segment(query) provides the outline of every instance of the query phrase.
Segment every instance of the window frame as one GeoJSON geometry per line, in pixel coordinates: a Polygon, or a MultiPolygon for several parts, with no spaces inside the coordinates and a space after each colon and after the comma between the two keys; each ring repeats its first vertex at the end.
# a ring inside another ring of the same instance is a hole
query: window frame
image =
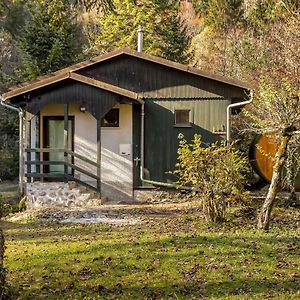
{"type": "Polygon", "coordinates": [[[101,127],[104,128],[119,128],[120,126],[120,109],[118,108],[113,108],[102,118],[101,119],[101,127]],[[118,118],[117,123],[116,125],[112,123],[104,123],[104,119],[107,114],[111,112],[112,111],[117,111],[117,114],[118,118]]]}
{"type": "Polygon", "coordinates": [[[174,123],[173,127],[183,127],[188,128],[192,127],[193,119],[193,112],[191,108],[175,108],[174,111],[174,123]],[[177,123],[176,120],[176,112],[179,111],[188,111],[189,117],[188,116],[189,121],[184,123],[177,123]]]}

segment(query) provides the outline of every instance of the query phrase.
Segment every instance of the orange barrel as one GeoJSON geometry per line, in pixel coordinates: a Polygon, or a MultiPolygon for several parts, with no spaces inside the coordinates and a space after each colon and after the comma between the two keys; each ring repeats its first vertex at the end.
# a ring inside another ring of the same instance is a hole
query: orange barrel
{"type": "MultiPolygon", "coordinates": [[[[277,151],[278,145],[273,135],[260,135],[255,138],[251,145],[249,150],[249,154],[250,162],[255,172],[261,177],[268,182],[270,182],[272,178],[274,162],[274,158],[277,151]]],[[[300,171],[296,178],[296,189],[300,191],[300,171]]]]}

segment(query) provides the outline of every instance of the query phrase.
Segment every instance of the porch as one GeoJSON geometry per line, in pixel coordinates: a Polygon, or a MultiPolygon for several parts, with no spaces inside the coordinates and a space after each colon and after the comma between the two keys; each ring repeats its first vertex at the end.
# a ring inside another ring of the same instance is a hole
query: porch
{"type": "Polygon", "coordinates": [[[55,82],[55,78],[50,78],[54,81],[31,91],[25,98],[16,100],[24,107],[25,115],[25,122],[21,129],[23,133],[23,141],[24,153],[23,164],[25,169],[23,173],[26,184],[37,182],[75,182],[96,192],[99,196],[132,199],[134,176],[140,177],[134,173],[139,172],[138,164],[133,165],[133,157],[139,157],[139,141],[133,141],[133,136],[137,137],[133,123],[142,102],[138,94],[73,73],[65,79],[55,82]],[[110,111],[118,111],[118,120],[113,124],[104,119],[110,111]],[[134,142],[137,146],[133,147],[134,142]]]}
{"type": "MultiPolygon", "coordinates": [[[[138,106],[128,101],[123,101],[113,106],[105,116],[99,120],[93,117],[84,106],[76,104],[50,104],[43,106],[37,115],[26,113],[26,127],[27,143],[25,151],[27,156],[25,162],[26,168],[25,175],[27,183],[40,182],[74,182],[96,192],[100,195],[107,198],[130,201],[133,197],[133,183],[135,174],[138,170],[138,165],[133,163],[133,144],[138,145],[137,141],[133,141],[133,117],[138,106]]],[[[138,155],[136,146],[134,155],[138,155]]]]}

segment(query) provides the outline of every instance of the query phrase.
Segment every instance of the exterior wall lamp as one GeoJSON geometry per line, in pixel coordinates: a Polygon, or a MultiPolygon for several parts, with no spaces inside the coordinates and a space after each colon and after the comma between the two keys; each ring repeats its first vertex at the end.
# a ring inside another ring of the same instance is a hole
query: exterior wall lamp
{"type": "Polygon", "coordinates": [[[79,109],[81,111],[79,112],[85,113],[87,110],[85,106],[81,105],[79,109]]]}

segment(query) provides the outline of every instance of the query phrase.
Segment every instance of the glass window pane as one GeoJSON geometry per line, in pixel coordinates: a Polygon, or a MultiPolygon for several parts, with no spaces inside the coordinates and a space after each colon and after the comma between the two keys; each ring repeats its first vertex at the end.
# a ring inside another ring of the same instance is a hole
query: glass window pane
{"type": "MultiPolygon", "coordinates": [[[[64,147],[64,121],[62,120],[49,120],[48,127],[49,133],[48,131],[49,141],[49,148],[56,148],[63,149],[64,147]]],[[[62,161],[64,160],[64,156],[63,152],[51,152],[53,153],[49,153],[49,160],[52,161],[62,161]]],[[[68,122],[68,134],[69,138],[68,143],[68,149],[72,151],[72,134],[73,130],[72,127],[73,123],[70,119],[68,122]]],[[[64,171],[64,166],[62,165],[50,165],[48,170],[52,173],[63,173],[64,171]]],[[[69,173],[71,173],[72,169],[69,169],[69,173]]],[[[71,162],[71,157],[69,157],[69,161],[71,162]]]]}
{"type": "Polygon", "coordinates": [[[101,126],[104,127],[119,127],[119,109],[111,109],[101,120],[101,126]]]}
{"type": "Polygon", "coordinates": [[[189,125],[190,123],[190,110],[175,110],[175,124],[184,124],[189,125]]]}

